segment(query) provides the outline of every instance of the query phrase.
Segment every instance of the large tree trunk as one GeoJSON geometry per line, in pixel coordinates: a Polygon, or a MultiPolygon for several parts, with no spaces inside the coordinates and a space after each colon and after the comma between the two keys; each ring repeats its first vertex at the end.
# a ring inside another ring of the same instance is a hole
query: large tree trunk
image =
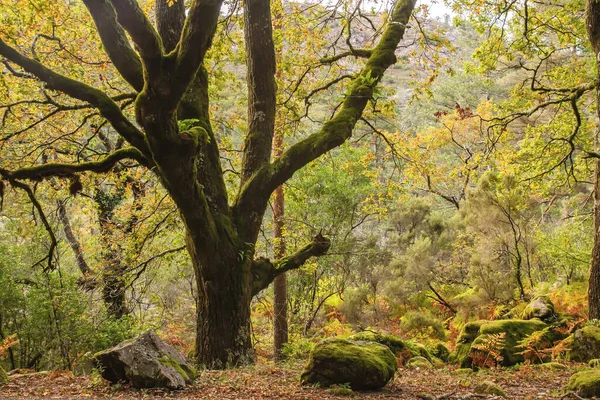
{"type": "MultiPolygon", "coordinates": [[[[250,304],[252,293],[250,268],[251,262],[245,258],[241,259],[236,256],[219,260],[208,268],[204,268],[201,261],[197,257],[193,257],[198,293],[197,326],[196,347],[198,360],[198,364],[213,369],[220,369],[248,364],[253,361],[253,351],[250,332],[250,304]],[[213,270],[221,271],[222,276],[217,275],[213,277],[207,276],[207,270],[213,270]]],[[[194,255],[196,247],[189,242],[190,254],[194,255]]]]}
{"type": "MultiPolygon", "coordinates": [[[[594,180],[594,204],[593,208],[594,222],[594,236],[588,293],[589,319],[600,319],[600,160],[597,159],[595,163],[594,180]]],[[[586,21],[588,36],[594,52],[598,71],[600,71],[600,65],[599,61],[600,53],[600,3],[596,0],[587,0],[586,21]]],[[[596,88],[596,111],[597,115],[596,128],[596,147],[599,147],[598,129],[600,129],[600,88],[596,88]]]]}

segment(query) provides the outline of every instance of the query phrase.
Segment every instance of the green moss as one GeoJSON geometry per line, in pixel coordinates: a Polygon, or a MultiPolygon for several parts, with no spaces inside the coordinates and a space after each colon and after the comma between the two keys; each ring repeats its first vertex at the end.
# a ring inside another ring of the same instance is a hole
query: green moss
{"type": "Polygon", "coordinates": [[[540,364],[539,365],[540,368],[549,370],[554,371],[563,370],[569,368],[565,365],[557,362],[549,362],[540,364]]]}
{"type": "Polygon", "coordinates": [[[484,345],[491,335],[505,333],[504,340],[504,346],[501,350],[503,359],[502,366],[511,366],[524,361],[523,355],[517,354],[523,350],[519,346],[519,342],[534,332],[545,329],[549,326],[537,319],[526,320],[509,319],[511,320],[483,321],[479,321],[468,323],[463,329],[457,340],[455,350],[450,354],[449,361],[458,364],[463,368],[467,368],[471,367],[471,355],[473,345],[484,345]]]}
{"type": "Polygon", "coordinates": [[[588,364],[591,368],[596,368],[600,367],[600,359],[593,359],[589,361],[588,364]]]}
{"type": "Polygon", "coordinates": [[[197,375],[196,371],[193,367],[183,364],[179,363],[178,361],[167,355],[159,358],[159,362],[163,365],[174,369],[182,376],[186,383],[193,381],[197,375]]]}
{"type": "Polygon", "coordinates": [[[377,343],[362,341],[353,341],[337,338],[331,338],[320,342],[311,353],[307,364],[301,376],[301,384],[319,384],[325,386],[347,384],[353,389],[375,389],[383,387],[394,375],[397,369],[397,362],[395,357],[388,347],[377,343]]]}
{"type": "Polygon", "coordinates": [[[566,357],[569,361],[586,362],[596,358],[600,358],[600,328],[595,326],[587,326],[578,330],[574,334],[567,338],[565,343],[569,350],[567,352],[566,357]]]}
{"type": "Polygon", "coordinates": [[[392,352],[397,353],[403,351],[406,347],[404,341],[397,337],[393,335],[385,334],[373,331],[364,331],[353,335],[349,337],[350,340],[361,341],[367,341],[379,343],[384,345],[388,347],[392,352]]]}
{"type": "Polygon", "coordinates": [[[425,358],[420,356],[417,356],[410,359],[407,364],[407,367],[413,369],[429,369],[433,368],[433,366],[431,362],[425,358]]]}
{"type": "Polygon", "coordinates": [[[596,369],[591,369],[579,372],[573,375],[570,379],[565,390],[576,392],[579,396],[586,398],[600,396],[600,370],[596,369]]]}
{"type": "Polygon", "coordinates": [[[439,342],[434,345],[427,347],[428,352],[434,357],[438,358],[439,359],[443,362],[448,362],[449,357],[450,353],[449,349],[443,343],[439,342]]]}
{"type": "Polygon", "coordinates": [[[364,341],[368,341],[382,344],[386,346],[397,356],[403,361],[407,361],[415,357],[423,357],[432,362],[432,356],[425,346],[418,343],[403,340],[393,335],[384,334],[374,331],[363,331],[349,337],[350,340],[364,341]]]}
{"type": "Polygon", "coordinates": [[[474,371],[470,368],[459,368],[455,370],[451,373],[458,375],[470,375],[474,373],[474,371]]]}
{"type": "Polygon", "coordinates": [[[473,343],[473,345],[484,343],[489,335],[505,333],[504,340],[504,346],[501,351],[503,358],[501,365],[506,366],[511,366],[525,361],[523,355],[518,353],[523,350],[519,347],[519,342],[534,332],[545,329],[547,325],[538,319],[526,320],[502,320],[489,322],[481,327],[480,331],[480,335],[473,343]]]}
{"type": "Polygon", "coordinates": [[[455,364],[459,364],[463,368],[467,368],[471,367],[471,359],[468,357],[472,342],[479,336],[481,326],[491,321],[484,320],[476,321],[467,323],[462,329],[456,341],[455,350],[448,356],[448,361],[455,364]]]}
{"type": "Polygon", "coordinates": [[[342,396],[353,397],[355,396],[355,392],[350,388],[343,385],[332,385],[327,391],[332,394],[338,396],[342,396]]]}
{"type": "Polygon", "coordinates": [[[3,385],[9,382],[9,378],[7,374],[4,369],[0,366],[0,385],[3,385]]]}
{"type": "Polygon", "coordinates": [[[479,394],[492,395],[497,396],[506,397],[506,395],[502,388],[498,385],[490,381],[483,381],[475,386],[474,391],[479,394]]]}

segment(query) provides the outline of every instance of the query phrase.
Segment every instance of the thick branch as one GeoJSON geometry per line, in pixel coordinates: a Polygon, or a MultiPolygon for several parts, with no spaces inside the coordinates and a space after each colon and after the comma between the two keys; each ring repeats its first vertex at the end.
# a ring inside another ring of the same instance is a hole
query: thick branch
{"type": "Polygon", "coordinates": [[[143,79],[142,64],[137,54],[131,47],[128,39],[122,27],[118,24],[116,14],[114,8],[108,0],[83,0],[94,21],[106,52],[114,65],[124,79],[138,92],[142,90],[144,83],[143,79]]]}
{"type": "Polygon", "coordinates": [[[117,13],[118,21],[121,26],[128,32],[136,46],[146,66],[155,61],[162,56],[162,43],[157,33],[149,20],[146,16],[136,0],[110,0],[117,13]]]}
{"type": "Polygon", "coordinates": [[[169,53],[176,47],[179,42],[185,19],[185,11],[184,0],[173,0],[170,5],[168,0],[156,0],[155,5],[155,13],[156,25],[164,46],[166,52],[169,53]]]}
{"type": "Polygon", "coordinates": [[[46,83],[49,89],[58,90],[74,98],[88,103],[97,108],[103,117],[107,119],[119,134],[132,145],[138,149],[146,156],[150,155],[143,133],[124,116],[120,108],[108,95],[101,91],[88,85],[55,72],[49,69],[37,61],[24,56],[0,39],[0,55],[23,68],[26,71],[34,75],[39,79],[46,83]]]}
{"type": "Polygon", "coordinates": [[[275,119],[276,91],[275,74],[276,64],[270,6],[270,0],[245,0],[244,17],[248,94],[248,131],[246,136],[242,167],[241,180],[242,184],[250,178],[254,172],[264,165],[269,163],[271,153],[275,119]]]}
{"type": "Polygon", "coordinates": [[[331,244],[330,240],[319,233],[312,242],[290,256],[272,262],[266,258],[262,258],[255,260],[252,267],[253,279],[253,288],[252,295],[255,295],[265,288],[278,276],[288,271],[301,267],[309,258],[321,256],[327,253],[331,244]]]}
{"type": "Polygon", "coordinates": [[[54,176],[60,176],[71,175],[75,173],[88,171],[93,172],[109,172],[117,163],[126,159],[133,159],[143,164],[146,160],[137,149],[131,148],[126,148],[116,151],[109,155],[98,161],[87,162],[75,164],[63,163],[53,163],[41,164],[30,167],[20,169],[12,172],[4,169],[0,169],[0,175],[7,179],[18,179],[16,180],[29,179],[36,180],[47,177],[54,176]]]}
{"type": "MultiPolygon", "coordinates": [[[[320,131],[297,143],[289,148],[283,155],[272,163],[263,167],[257,171],[241,190],[233,210],[239,216],[254,215],[261,215],[260,210],[264,209],[271,194],[278,186],[290,179],[295,172],[309,163],[332,149],[341,145],[351,136],[355,125],[372,96],[374,88],[381,80],[385,71],[396,62],[395,50],[403,36],[407,24],[415,5],[415,0],[399,0],[395,5],[391,19],[382,37],[369,58],[365,66],[353,82],[348,95],[341,108],[333,118],[324,124],[320,131]]],[[[246,226],[240,226],[240,232],[246,241],[254,240],[258,232],[253,228],[257,222],[249,220],[246,226]]]]}
{"type": "Polygon", "coordinates": [[[173,98],[178,102],[199,69],[210,46],[215,33],[222,2],[222,0],[194,0],[191,6],[186,19],[177,51],[177,58],[175,76],[175,82],[173,82],[172,93],[173,98]]]}

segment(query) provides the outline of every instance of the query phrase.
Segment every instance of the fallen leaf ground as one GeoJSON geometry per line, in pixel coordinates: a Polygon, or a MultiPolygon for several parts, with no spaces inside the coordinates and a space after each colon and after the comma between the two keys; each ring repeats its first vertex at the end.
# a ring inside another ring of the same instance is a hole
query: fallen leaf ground
{"type": "Polygon", "coordinates": [[[453,393],[460,397],[473,392],[473,388],[478,382],[489,380],[499,384],[505,391],[509,399],[559,399],[565,395],[562,390],[571,375],[581,367],[573,366],[565,370],[549,371],[538,366],[522,366],[517,369],[505,369],[481,371],[475,374],[459,374],[451,368],[428,370],[400,369],[396,377],[384,390],[377,392],[356,392],[344,395],[335,394],[332,390],[310,387],[302,387],[299,383],[299,377],[302,367],[302,363],[293,363],[277,366],[269,362],[261,362],[254,366],[225,371],[201,371],[195,384],[182,391],[148,390],[136,390],[124,385],[108,385],[97,376],[75,377],[70,372],[60,372],[12,375],[10,383],[0,387],[0,400],[56,399],[160,399],[164,398],[191,399],[242,399],[246,400],[278,399],[301,400],[347,398],[351,396],[355,399],[418,399],[424,394],[435,396],[453,393]]]}

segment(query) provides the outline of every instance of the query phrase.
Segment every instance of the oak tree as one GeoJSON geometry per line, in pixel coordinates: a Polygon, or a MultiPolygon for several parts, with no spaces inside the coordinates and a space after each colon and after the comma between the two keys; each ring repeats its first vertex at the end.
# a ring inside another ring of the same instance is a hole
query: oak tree
{"type": "MultiPolygon", "coordinates": [[[[331,242],[320,234],[297,252],[280,259],[255,258],[255,246],[271,194],[307,164],[342,144],[349,138],[387,68],[396,62],[395,51],[404,33],[415,4],[415,0],[400,0],[395,2],[376,46],[371,49],[354,49],[350,44],[348,51],[336,54],[336,60],[349,57],[366,59],[360,71],[354,75],[336,112],[313,133],[291,145],[277,159],[271,160],[277,104],[276,65],[270,0],[247,0],[243,2],[247,79],[248,112],[239,185],[236,196],[229,196],[221,167],[219,144],[211,123],[209,91],[209,74],[205,62],[216,32],[223,4],[223,0],[157,0],[153,11],[155,22],[136,0],[83,0],[107,56],[116,70],[131,89],[131,93],[109,93],[85,82],[89,76],[60,73],[36,54],[13,45],[10,37],[0,38],[0,52],[6,73],[28,82],[32,80],[48,94],[45,102],[63,112],[94,108],[122,139],[123,147],[80,162],[40,162],[14,169],[4,164],[0,169],[2,180],[16,189],[25,191],[43,218],[43,213],[28,182],[54,177],[71,178],[83,173],[105,173],[121,163],[136,163],[155,174],[177,207],[185,226],[188,252],[195,272],[198,294],[196,346],[199,364],[212,368],[219,368],[251,362],[250,303],[253,295],[265,288],[278,276],[303,264],[308,258],[325,254],[331,242]],[[53,92],[72,99],[68,105],[55,103],[53,92]],[[133,101],[135,111],[131,116],[124,111],[122,101],[133,101]]],[[[53,267],[50,254],[48,267],[53,267]]]]}

